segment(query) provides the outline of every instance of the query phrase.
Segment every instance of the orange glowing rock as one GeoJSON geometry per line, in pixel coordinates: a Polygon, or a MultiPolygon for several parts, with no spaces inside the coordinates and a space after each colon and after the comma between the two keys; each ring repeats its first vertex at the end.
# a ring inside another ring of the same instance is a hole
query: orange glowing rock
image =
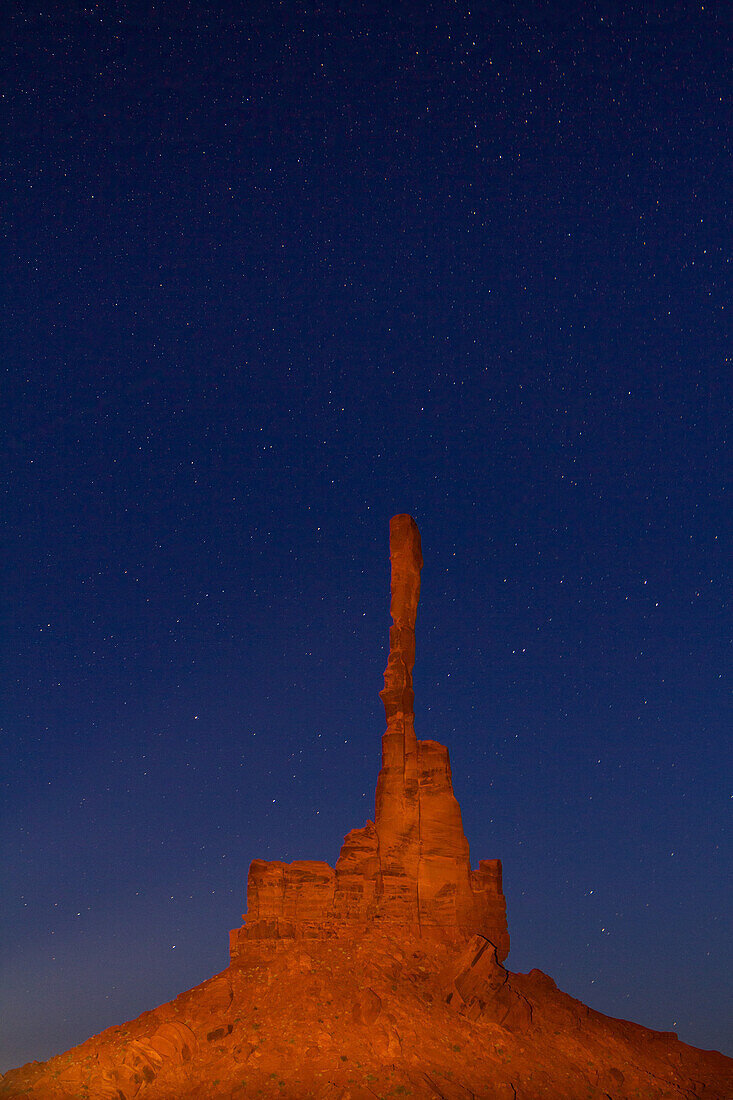
{"type": "Polygon", "coordinates": [[[502,965],[509,948],[500,860],[483,860],[472,870],[459,807],[453,793],[447,749],[434,741],[417,741],[414,726],[412,675],[422,559],[418,529],[410,516],[395,516],[390,525],[392,580],[390,651],[382,694],[387,718],[377,790],[375,820],[347,834],[334,869],[320,861],[253,861],[248,875],[246,924],[231,933],[231,963],[224,972],[123,1026],[112,1027],[61,1056],[13,1070],[0,1079],[0,1100],[244,1100],[252,1096],[289,1100],[373,1100],[374,1096],[490,1100],[622,1100],[682,1097],[733,1098],[733,1059],[684,1045],[674,1036],[601,1015],[565,994],[541,971],[513,974],[502,965]]]}
{"type": "Polygon", "coordinates": [[[397,515],[390,522],[391,601],[390,651],[381,694],[388,724],[382,739],[382,765],[377,781],[375,821],[348,833],[334,871],[326,863],[301,861],[288,864],[255,860],[250,867],[247,890],[248,906],[244,927],[231,932],[232,959],[236,957],[241,944],[253,938],[312,937],[374,922],[386,928],[403,929],[413,934],[458,941],[479,933],[494,944],[500,960],[508,954],[509,942],[499,860],[484,861],[472,872],[460,809],[453,792],[448,750],[435,741],[418,741],[415,732],[412,674],[415,658],[415,625],[420,592],[421,542],[417,525],[410,515],[397,515]]]}

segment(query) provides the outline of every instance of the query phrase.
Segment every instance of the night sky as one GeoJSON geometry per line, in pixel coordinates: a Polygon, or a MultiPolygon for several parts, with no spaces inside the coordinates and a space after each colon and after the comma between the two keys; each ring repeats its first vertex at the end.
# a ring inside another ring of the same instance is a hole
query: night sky
{"type": "Polygon", "coordinates": [[[344,833],[373,816],[389,623],[388,518],[407,511],[419,522],[424,554],[415,675],[417,735],[447,743],[473,858],[502,858],[514,971],[539,967],[586,1004],[733,1054],[731,974],[730,516],[726,492],[730,412],[729,56],[725,5],[447,3],[376,6],[293,3],[14,4],[4,31],[2,199],[3,497],[2,1047],[0,1069],[53,1055],[198,983],[228,965],[228,929],[240,924],[253,857],[336,859],[344,833]]]}

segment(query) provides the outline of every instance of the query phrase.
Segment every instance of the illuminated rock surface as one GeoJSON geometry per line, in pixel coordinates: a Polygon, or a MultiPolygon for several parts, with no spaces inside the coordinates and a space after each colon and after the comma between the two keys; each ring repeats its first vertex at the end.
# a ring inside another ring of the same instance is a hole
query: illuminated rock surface
{"type": "Polygon", "coordinates": [[[388,724],[382,740],[382,764],[377,783],[375,821],[348,833],[334,871],[321,862],[297,861],[291,864],[255,860],[249,870],[245,926],[231,933],[232,958],[236,959],[241,944],[253,938],[302,937],[346,932],[349,926],[377,925],[385,929],[457,942],[476,932],[495,943],[501,960],[508,954],[509,942],[499,860],[484,860],[472,872],[460,808],[454,796],[447,748],[433,741],[418,741],[415,732],[412,674],[415,658],[415,623],[420,592],[421,546],[418,527],[409,515],[397,515],[390,523],[391,601],[390,651],[381,694],[388,724]]]}
{"type": "Polygon", "coordinates": [[[92,1098],[96,1100],[225,1100],[262,1096],[297,1100],[307,1097],[371,1100],[375,1097],[496,1098],[503,1100],[565,1100],[704,1097],[715,1100],[733,1097],[733,1062],[719,1054],[695,1050],[671,1036],[603,1016],[557,990],[552,980],[536,970],[527,975],[508,973],[497,961],[492,947],[477,937],[460,949],[429,939],[406,936],[398,940],[374,927],[362,936],[337,936],[312,940],[260,939],[243,944],[238,960],[220,975],[124,1025],[111,1028],[64,1055],[10,1072],[0,1083],[3,1098],[92,1098]]]}
{"type": "Polygon", "coordinates": [[[683,1045],[675,1036],[600,1015],[565,994],[544,973],[513,974],[502,965],[509,946],[499,860],[484,860],[472,871],[459,807],[453,793],[447,749],[435,742],[417,740],[414,727],[412,675],[422,559],[418,529],[410,516],[395,516],[389,528],[392,573],[390,651],[382,695],[387,721],[377,788],[375,820],[348,833],[334,869],[320,861],[253,861],[248,875],[246,924],[231,933],[231,964],[223,973],[128,1023],[107,1030],[59,1057],[10,1071],[0,1081],[0,1097],[17,1100],[88,1097],[92,1100],[236,1100],[249,1096],[362,1100],[391,1096],[436,1097],[445,1100],[549,1100],[706,1097],[713,1100],[733,1099],[733,1059],[683,1045]]]}

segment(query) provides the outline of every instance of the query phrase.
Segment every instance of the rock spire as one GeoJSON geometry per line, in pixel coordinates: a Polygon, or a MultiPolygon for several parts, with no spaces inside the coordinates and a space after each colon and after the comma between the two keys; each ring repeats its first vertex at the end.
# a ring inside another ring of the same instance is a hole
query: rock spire
{"type": "Polygon", "coordinates": [[[1,1100],[201,1100],[245,1100],[248,1096],[370,1099],[403,1094],[426,1100],[490,1097],[500,1100],[567,1100],[693,1097],[733,1098],[733,1059],[684,1045],[673,1033],[653,1031],[599,1014],[559,990],[552,979],[538,970],[516,975],[501,965],[508,946],[499,861],[483,861],[472,871],[445,747],[415,737],[412,682],[421,563],[420,537],[413,519],[403,515],[393,518],[390,530],[392,581],[390,652],[382,694],[387,720],[376,798],[376,821],[348,833],[335,868],[317,861],[251,863],[245,924],[231,933],[231,966],[195,988],[121,1026],[113,1026],[62,1055],[0,1075],[1,1100]]]}
{"type": "Polygon", "coordinates": [[[390,650],[381,693],[387,726],[382,739],[382,764],[377,783],[374,820],[348,833],[334,869],[321,861],[252,861],[248,878],[248,906],[244,926],[231,932],[232,957],[236,957],[243,943],[253,938],[327,937],[357,926],[376,925],[388,931],[461,942],[478,933],[495,944],[499,960],[508,954],[509,942],[499,860],[484,860],[472,871],[459,805],[453,793],[448,750],[436,741],[416,739],[412,674],[415,658],[415,623],[420,592],[421,540],[414,518],[402,513],[390,521],[391,605],[390,650]]]}
{"type": "Polygon", "coordinates": [[[385,686],[380,693],[385,709],[388,726],[399,715],[409,716],[413,720],[414,693],[412,683],[412,671],[415,660],[415,625],[420,593],[420,573],[423,563],[419,530],[413,518],[405,514],[393,516],[390,526],[391,603],[390,652],[384,675],[385,686]]]}

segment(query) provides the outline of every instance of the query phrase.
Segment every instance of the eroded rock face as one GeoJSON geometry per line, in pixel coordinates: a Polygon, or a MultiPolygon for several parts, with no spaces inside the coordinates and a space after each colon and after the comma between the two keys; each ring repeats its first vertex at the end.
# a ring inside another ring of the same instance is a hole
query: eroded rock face
{"type": "Polygon", "coordinates": [[[444,1001],[455,1010],[471,1019],[483,1018],[498,1024],[507,1030],[522,1033],[527,1031],[532,1021],[531,1002],[515,988],[510,980],[510,973],[500,964],[495,946],[482,936],[476,935],[471,938],[461,954],[440,978],[444,983],[444,1001]]]}
{"type": "Polygon", "coordinates": [[[412,685],[412,673],[415,657],[415,623],[420,591],[420,571],[423,565],[419,531],[412,517],[398,514],[390,522],[391,602],[390,652],[384,678],[385,686],[380,693],[385,709],[387,727],[382,740],[382,766],[378,777],[375,804],[375,820],[379,843],[381,880],[379,912],[381,916],[406,924],[419,925],[417,883],[420,858],[420,808],[417,742],[414,725],[414,693],[412,685]]]}
{"type": "Polygon", "coordinates": [[[345,838],[335,869],[335,885],[333,914],[336,921],[357,922],[366,922],[374,919],[379,881],[379,842],[375,826],[370,820],[364,827],[351,830],[345,838]]]}
{"type": "Polygon", "coordinates": [[[500,961],[510,950],[499,860],[484,860],[472,871],[460,808],[453,792],[448,750],[436,741],[416,739],[412,674],[415,658],[415,625],[420,592],[420,574],[423,562],[419,529],[410,515],[397,515],[390,522],[391,603],[390,651],[381,695],[387,723],[382,742],[382,764],[377,783],[374,821],[347,834],[335,869],[315,861],[282,862],[254,860],[248,876],[248,907],[244,927],[230,933],[233,959],[245,942],[254,938],[309,937],[334,934],[343,928],[374,923],[415,935],[462,941],[477,933],[493,943],[500,961]]]}
{"type": "Polygon", "coordinates": [[[318,921],[333,905],[335,878],[335,871],[326,862],[301,860],[288,864],[275,861],[254,860],[251,866],[248,878],[248,902],[253,920],[266,919],[275,915],[287,921],[318,921]]]}

